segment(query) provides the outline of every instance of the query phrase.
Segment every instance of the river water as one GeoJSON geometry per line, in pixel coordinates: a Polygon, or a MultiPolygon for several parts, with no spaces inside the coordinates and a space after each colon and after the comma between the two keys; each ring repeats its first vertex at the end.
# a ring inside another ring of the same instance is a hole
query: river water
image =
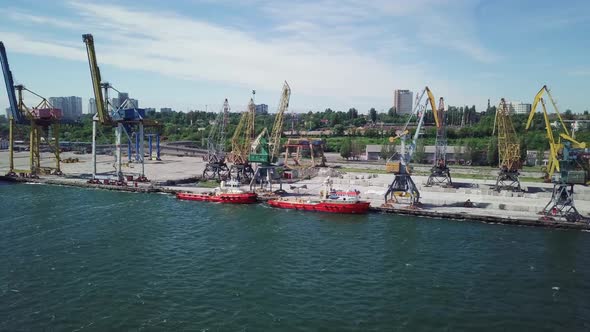
{"type": "Polygon", "coordinates": [[[59,331],[167,330],[179,331],[289,331],[494,330],[590,330],[590,233],[373,214],[362,216],[346,216],[272,209],[265,206],[236,206],[179,201],[168,195],[124,193],[40,185],[0,185],[0,331],[54,330],[59,331]]]}

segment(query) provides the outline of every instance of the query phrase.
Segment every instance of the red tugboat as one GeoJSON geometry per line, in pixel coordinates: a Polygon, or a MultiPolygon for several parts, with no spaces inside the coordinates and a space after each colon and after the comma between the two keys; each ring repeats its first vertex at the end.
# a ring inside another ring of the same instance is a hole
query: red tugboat
{"type": "Polygon", "coordinates": [[[241,189],[239,183],[233,179],[228,182],[222,181],[220,187],[216,188],[213,192],[203,193],[176,193],[176,198],[183,200],[202,201],[223,203],[240,204],[246,204],[257,203],[257,194],[253,192],[247,192],[241,189]]]}
{"type": "Polygon", "coordinates": [[[360,192],[356,190],[340,191],[332,189],[332,180],[328,177],[324,182],[324,189],[320,194],[320,199],[313,200],[305,199],[278,199],[266,201],[270,206],[278,208],[326,212],[332,213],[355,214],[363,214],[368,212],[371,203],[360,200],[360,192]]]}

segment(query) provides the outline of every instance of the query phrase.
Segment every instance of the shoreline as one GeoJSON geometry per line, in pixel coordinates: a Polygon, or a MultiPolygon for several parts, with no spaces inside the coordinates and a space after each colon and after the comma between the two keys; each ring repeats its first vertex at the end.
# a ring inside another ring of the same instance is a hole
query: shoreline
{"type": "MultiPolygon", "coordinates": [[[[590,223],[586,222],[573,222],[550,220],[541,220],[541,215],[536,214],[534,218],[527,218],[519,216],[501,216],[481,213],[478,208],[473,208],[473,211],[466,212],[438,211],[429,209],[429,207],[412,209],[405,207],[401,208],[395,207],[371,206],[369,211],[373,213],[390,214],[452,220],[471,222],[478,222],[488,224],[499,224],[517,226],[540,227],[556,229],[568,229],[586,231],[590,231],[590,223]]],[[[182,190],[160,185],[155,185],[151,183],[143,183],[136,186],[122,186],[98,184],[89,184],[83,179],[78,178],[74,179],[51,179],[43,178],[39,179],[21,178],[16,178],[0,176],[0,181],[18,183],[34,183],[91,189],[98,189],[114,191],[144,193],[163,193],[173,195],[182,190]]]]}

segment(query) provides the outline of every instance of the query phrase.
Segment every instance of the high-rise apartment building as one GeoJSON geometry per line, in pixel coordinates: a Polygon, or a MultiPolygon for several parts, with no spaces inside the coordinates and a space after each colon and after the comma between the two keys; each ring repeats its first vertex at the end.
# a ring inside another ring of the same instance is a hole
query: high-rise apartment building
{"type": "Polygon", "coordinates": [[[256,114],[268,114],[268,105],[264,104],[258,104],[257,106],[256,104],[255,110],[256,114]]]}
{"type": "Polygon", "coordinates": [[[94,98],[90,98],[89,100],[88,109],[88,114],[96,114],[97,110],[97,107],[96,102],[94,98]]]}
{"type": "Polygon", "coordinates": [[[54,108],[62,109],[63,118],[68,119],[78,119],[82,114],[82,98],[75,96],[71,96],[67,97],[50,97],[49,102],[54,108]]]}
{"type": "Polygon", "coordinates": [[[111,99],[111,104],[113,108],[113,109],[117,109],[123,105],[128,99],[133,104],[131,105],[127,105],[127,108],[131,108],[134,107],[138,108],[139,107],[138,100],[136,99],[129,98],[129,94],[125,92],[119,92],[117,97],[111,99]]]}
{"type": "Polygon", "coordinates": [[[412,112],[413,106],[413,92],[406,90],[394,90],[394,105],[397,114],[408,114],[412,112]]]}

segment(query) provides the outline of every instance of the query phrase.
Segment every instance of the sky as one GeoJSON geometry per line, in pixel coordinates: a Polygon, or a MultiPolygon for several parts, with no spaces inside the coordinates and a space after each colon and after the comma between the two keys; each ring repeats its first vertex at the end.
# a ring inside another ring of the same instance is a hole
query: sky
{"type": "MultiPolygon", "coordinates": [[[[309,0],[293,1],[271,0],[204,0],[144,1],[118,0],[87,1],[77,0],[0,0],[0,40],[4,42],[15,81],[45,97],[74,95],[82,97],[85,111],[92,92],[87,56],[82,34],[93,33],[102,78],[139,101],[141,107],[171,107],[177,110],[219,110],[227,97],[234,112],[244,111],[254,89],[256,103],[267,103],[271,112],[277,107],[283,82],[287,80],[292,90],[289,110],[296,112],[319,111],[329,108],[345,111],[353,107],[366,114],[371,107],[384,112],[393,105],[393,90],[407,89],[417,92],[428,86],[437,98],[444,97],[447,106],[475,105],[479,111],[485,110],[489,99],[494,106],[501,98],[530,103],[543,84],[548,85],[561,110],[570,109],[577,113],[590,109],[586,94],[590,87],[590,14],[590,1],[502,0],[309,0]]],[[[7,93],[1,92],[0,108],[8,107],[7,93]]],[[[39,102],[35,96],[27,95],[25,101],[29,107],[39,102]]]]}

